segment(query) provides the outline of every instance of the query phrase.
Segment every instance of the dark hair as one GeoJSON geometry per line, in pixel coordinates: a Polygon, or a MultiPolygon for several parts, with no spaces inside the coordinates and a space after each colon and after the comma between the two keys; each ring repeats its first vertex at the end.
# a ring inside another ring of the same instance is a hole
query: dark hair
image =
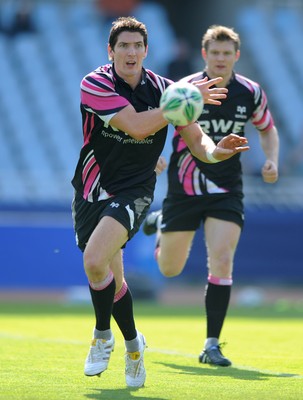
{"type": "Polygon", "coordinates": [[[109,36],[109,41],[108,41],[111,48],[113,49],[117,42],[119,34],[122,32],[126,31],[133,32],[139,32],[143,37],[144,46],[147,47],[147,31],[146,27],[143,23],[138,21],[135,17],[119,17],[117,20],[113,21],[109,36]]]}
{"type": "Polygon", "coordinates": [[[235,51],[239,50],[241,44],[239,34],[235,32],[233,28],[226,27],[226,26],[217,25],[213,25],[208,28],[202,39],[202,47],[207,51],[210,43],[214,41],[231,41],[234,43],[235,51]]]}

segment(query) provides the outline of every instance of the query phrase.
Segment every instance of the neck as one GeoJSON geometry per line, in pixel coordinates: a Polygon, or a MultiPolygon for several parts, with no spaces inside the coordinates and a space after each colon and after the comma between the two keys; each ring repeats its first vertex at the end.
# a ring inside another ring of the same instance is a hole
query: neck
{"type": "MultiPolygon", "coordinates": [[[[223,76],[221,75],[223,79],[220,83],[215,86],[219,87],[226,87],[229,83],[233,75],[233,72],[230,73],[230,74],[223,76]]],[[[217,74],[213,74],[208,70],[207,69],[205,70],[209,78],[212,79],[217,78],[218,76],[217,74]]]]}
{"type": "Polygon", "coordinates": [[[134,90],[142,80],[142,70],[140,73],[131,75],[133,74],[128,75],[121,73],[121,71],[117,70],[113,64],[113,67],[116,75],[125,82],[134,90]]]}

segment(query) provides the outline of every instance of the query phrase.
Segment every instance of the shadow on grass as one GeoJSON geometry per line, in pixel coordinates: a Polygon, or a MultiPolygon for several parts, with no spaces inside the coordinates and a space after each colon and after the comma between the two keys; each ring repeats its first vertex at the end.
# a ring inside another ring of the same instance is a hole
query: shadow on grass
{"type": "Polygon", "coordinates": [[[160,362],[155,362],[155,364],[159,364],[172,369],[174,373],[177,371],[181,374],[199,375],[208,376],[216,376],[229,377],[242,380],[246,380],[259,381],[266,380],[270,378],[302,378],[302,376],[295,374],[279,373],[275,373],[268,371],[260,371],[247,367],[238,367],[234,366],[226,368],[226,367],[207,366],[203,367],[193,367],[170,363],[160,362]]]}
{"type": "MultiPolygon", "coordinates": [[[[141,396],[133,395],[133,393],[138,392],[138,391],[143,388],[127,388],[123,389],[92,389],[96,391],[96,393],[92,393],[84,395],[89,399],[100,399],[105,400],[103,399],[112,400],[130,400],[134,399],[139,400],[150,400],[150,397],[141,396]]],[[[156,400],[168,400],[161,397],[154,397],[151,399],[156,400]]]]}

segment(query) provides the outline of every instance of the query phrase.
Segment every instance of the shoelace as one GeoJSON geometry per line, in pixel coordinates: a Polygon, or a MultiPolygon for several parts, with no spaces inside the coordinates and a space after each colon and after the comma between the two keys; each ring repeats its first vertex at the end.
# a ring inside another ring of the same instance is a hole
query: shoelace
{"type": "Polygon", "coordinates": [[[220,361],[220,357],[225,358],[220,349],[226,345],[226,343],[222,343],[215,346],[212,346],[209,348],[207,350],[208,353],[212,353],[212,355],[210,356],[210,355],[206,353],[207,358],[210,362],[211,361],[211,357],[217,360],[218,361],[220,361]],[[217,353],[218,351],[219,355],[217,353]]]}
{"type": "Polygon", "coordinates": [[[92,346],[89,356],[91,362],[96,362],[106,360],[110,359],[109,358],[112,347],[110,344],[107,344],[107,341],[93,339],[92,346]]]}

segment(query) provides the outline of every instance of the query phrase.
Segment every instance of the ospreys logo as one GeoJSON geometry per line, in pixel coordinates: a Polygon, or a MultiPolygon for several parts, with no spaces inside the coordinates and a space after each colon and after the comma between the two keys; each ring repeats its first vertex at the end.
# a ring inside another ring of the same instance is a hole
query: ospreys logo
{"type": "Polygon", "coordinates": [[[110,207],[115,208],[117,208],[121,205],[118,203],[112,202],[110,205],[110,207]]]}
{"type": "Polygon", "coordinates": [[[235,117],[238,118],[242,119],[246,119],[247,118],[246,115],[246,108],[247,107],[243,106],[238,105],[237,108],[235,117]]]}

